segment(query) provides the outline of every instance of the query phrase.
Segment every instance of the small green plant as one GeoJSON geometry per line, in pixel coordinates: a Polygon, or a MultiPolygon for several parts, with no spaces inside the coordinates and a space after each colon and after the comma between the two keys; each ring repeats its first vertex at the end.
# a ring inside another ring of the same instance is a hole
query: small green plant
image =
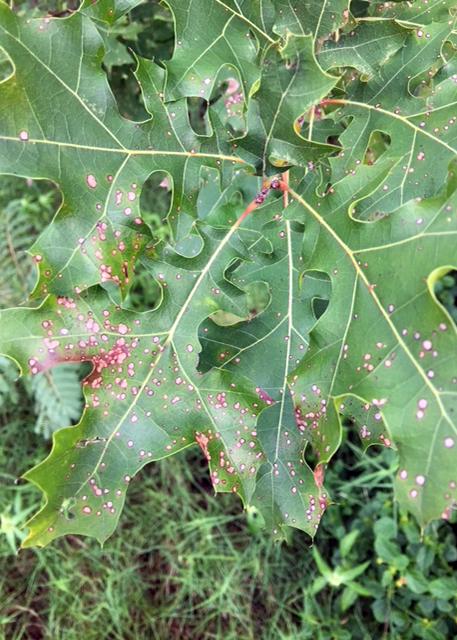
{"type": "MultiPolygon", "coordinates": [[[[398,451],[395,491],[399,504],[424,525],[437,518],[449,519],[456,499],[455,369],[448,355],[456,347],[455,327],[448,311],[435,299],[434,286],[455,267],[456,201],[454,115],[455,16],[451,2],[436,3],[424,12],[416,3],[301,3],[296,9],[281,0],[242,3],[197,1],[169,0],[170,13],[158,9],[155,19],[164,20],[170,33],[157,61],[135,55],[135,106],[118,109],[103,66],[110,71],[121,32],[141,46],[140,29],[125,30],[125,14],[141,2],[83,2],[80,8],[61,17],[28,18],[0,2],[0,45],[11,67],[0,87],[0,172],[55,181],[63,195],[61,207],[30,249],[39,272],[29,305],[3,311],[0,350],[29,375],[53,378],[56,365],[88,364],[83,383],[85,409],[79,423],[55,432],[51,454],[25,476],[43,491],[46,503],[30,522],[25,546],[43,545],[64,534],[88,534],[104,542],[116,527],[131,479],[147,464],[198,444],[208,462],[215,491],[236,493],[275,538],[283,538],[289,526],[313,536],[331,499],[324,482],[326,467],[340,447],[345,422],[358,432],[363,450],[374,444],[398,451]],[[159,242],[140,190],[153,173],[159,175],[168,214],[159,242]],[[156,282],[145,312],[134,296],[148,279],[156,282]],[[176,39],[170,57],[171,25],[176,39]]],[[[344,606],[350,607],[357,585],[353,569],[325,570],[332,586],[345,575],[344,606]]],[[[78,408],[67,408],[64,420],[75,420],[78,408]]]]}
{"type": "Polygon", "coordinates": [[[10,549],[13,553],[17,553],[17,543],[22,541],[25,537],[25,534],[23,526],[25,520],[34,509],[35,507],[33,506],[25,508],[22,503],[20,493],[16,493],[13,504],[5,511],[0,516],[0,534],[5,537],[10,549]]]}

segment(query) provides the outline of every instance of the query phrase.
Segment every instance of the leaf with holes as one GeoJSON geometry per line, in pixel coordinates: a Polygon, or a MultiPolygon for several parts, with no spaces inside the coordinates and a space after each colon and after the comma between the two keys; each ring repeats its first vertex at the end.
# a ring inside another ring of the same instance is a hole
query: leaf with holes
{"type": "Polygon", "coordinates": [[[133,263],[151,234],[139,216],[139,199],[141,187],[148,176],[155,171],[164,171],[173,176],[173,210],[195,215],[195,203],[199,185],[199,171],[204,164],[229,164],[228,177],[235,164],[244,164],[216,137],[198,137],[190,128],[185,100],[165,105],[163,98],[165,71],[148,60],[138,60],[137,78],[143,90],[144,104],[154,118],[144,123],[135,123],[120,117],[101,64],[102,41],[93,22],[80,11],[65,19],[20,20],[5,4],[0,3],[0,43],[14,66],[14,73],[2,84],[2,107],[4,114],[0,127],[0,171],[24,176],[50,179],[58,184],[64,195],[64,202],[53,223],[44,232],[32,248],[41,273],[34,295],[42,295],[48,292],[71,295],[101,281],[112,296],[125,290],[131,280],[133,263]],[[108,256],[104,247],[109,238],[118,243],[114,254],[108,256]],[[69,62],[65,67],[61,64],[65,57],[69,62]]]}
{"type": "MultiPolygon", "coordinates": [[[[281,537],[283,525],[292,524],[313,536],[328,501],[328,496],[321,483],[316,484],[313,472],[303,460],[303,451],[306,444],[306,431],[294,413],[292,398],[287,383],[288,376],[300,362],[308,346],[308,332],[318,315],[322,314],[329,296],[328,279],[317,273],[308,273],[303,280],[303,230],[301,225],[285,220],[283,215],[284,201],[279,198],[260,207],[251,224],[257,224],[262,237],[270,243],[271,249],[256,260],[242,264],[233,274],[234,280],[241,288],[256,278],[268,282],[272,291],[271,302],[261,315],[252,317],[248,323],[240,324],[221,330],[210,318],[200,328],[200,340],[203,348],[201,366],[205,369],[215,366],[256,381],[258,390],[271,405],[260,416],[257,427],[260,442],[268,461],[261,469],[252,503],[259,508],[266,525],[277,537],[281,537]]],[[[334,451],[339,441],[339,429],[328,445],[334,451]]],[[[215,192],[213,198],[221,198],[215,192]]],[[[325,411],[325,400],[321,409],[325,411]]]]}
{"type": "Polygon", "coordinates": [[[361,19],[354,30],[334,42],[328,41],[318,56],[322,67],[343,73],[341,83],[321,105],[320,118],[340,125],[339,152],[303,177],[294,172],[295,189],[288,190],[295,201],[286,217],[305,223],[305,268],[326,272],[331,280],[330,306],[311,333],[309,351],[289,378],[296,410],[310,434],[310,440],[322,463],[329,460],[328,442],[344,418],[356,426],[365,447],[376,442],[398,449],[400,467],[395,489],[400,502],[424,524],[435,518],[448,517],[455,501],[456,386],[457,372],[449,354],[456,350],[455,326],[448,313],[437,305],[433,293],[434,283],[455,265],[456,207],[454,104],[455,91],[454,52],[449,43],[455,24],[441,8],[442,21],[430,23],[427,13],[422,26],[361,19]],[[328,407],[324,417],[320,412],[322,398],[328,407]],[[378,46],[379,38],[386,39],[384,48],[378,46]]]}
{"type": "Polygon", "coordinates": [[[39,272],[33,307],[3,311],[0,349],[32,377],[61,363],[88,362],[92,370],[83,382],[86,406],[80,424],[56,432],[50,457],[26,475],[45,493],[46,503],[32,520],[26,545],[44,544],[65,533],[88,534],[104,541],[115,528],[130,480],[147,463],[198,443],[208,461],[215,490],[238,492],[245,504],[257,507],[268,530],[281,538],[287,525],[313,534],[330,499],[323,484],[325,468],[340,445],[343,422],[358,430],[363,448],[375,444],[397,448],[400,463],[396,486],[397,497],[422,523],[448,515],[457,499],[455,328],[449,315],[434,299],[433,284],[455,265],[456,207],[455,142],[456,37],[452,3],[432,1],[424,11],[415,3],[351,3],[341,0],[292,4],[280,0],[168,1],[177,36],[171,61],[137,60],[135,75],[149,119],[140,123],[121,118],[102,66],[105,39],[138,0],[86,2],[67,19],[21,19],[0,1],[0,52],[9,74],[0,85],[0,168],[1,172],[55,181],[62,193],[63,206],[32,248],[39,272]],[[142,217],[140,198],[144,183],[153,172],[164,172],[172,194],[168,243],[159,243],[142,217]],[[148,278],[157,281],[160,294],[155,309],[141,313],[124,307],[138,261],[148,278]],[[198,102],[201,134],[190,126],[189,108],[198,102]]]}
{"type": "Polygon", "coordinates": [[[289,377],[296,410],[311,435],[311,440],[322,461],[328,461],[327,441],[343,417],[353,420],[363,441],[393,446],[399,451],[400,468],[396,484],[397,498],[423,523],[448,515],[456,499],[455,448],[457,441],[456,407],[457,379],[455,364],[456,328],[448,313],[436,303],[433,293],[433,283],[455,263],[457,191],[455,181],[447,188],[453,191],[419,202],[413,199],[382,220],[370,224],[350,218],[348,192],[360,196],[359,181],[370,183],[368,176],[376,167],[362,167],[357,175],[334,182],[328,195],[316,196],[315,176],[307,176],[290,194],[295,200],[287,216],[305,223],[305,268],[327,272],[331,280],[330,305],[311,333],[309,349],[300,365],[289,377]],[[324,417],[320,412],[323,398],[328,406],[324,417]]]}
{"type": "MultiPolygon", "coordinates": [[[[427,198],[439,192],[446,182],[448,165],[457,152],[457,135],[455,109],[456,79],[452,64],[446,64],[445,47],[455,25],[446,19],[440,22],[418,26],[398,27],[397,23],[362,22],[357,30],[340,39],[337,43],[329,43],[319,57],[320,63],[327,69],[344,66],[354,67],[361,75],[354,74],[346,85],[347,97],[330,99],[324,103],[329,107],[336,106],[342,111],[337,115],[351,120],[339,140],[343,148],[338,157],[331,160],[333,180],[342,178],[349,172],[355,171],[360,164],[371,164],[378,158],[388,158],[391,167],[369,198],[354,203],[350,211],[359,219],[372,219],[388,213],[414,198],[427,198]],[[376,137],[380,132],[385,142],[384,149],[370,157],[367,152],[376,142],[376,137]],[[379,48],[379,37],[386,38],[386,47],[379,48]]],[[[452,49],[448,54],[450,60],[454,55],[452,49]]]]}
{"type": "Polygon", "coordinates": [[[302,136],[297,125],[303,115],[314,109],[314,105],[336,85],[337,78],[323,72],[318,66],[314,53],[314,42],[312,36],[289,36],[282,47],[269,46],[262,61],[262,71],[260,85],[250,101],[247,117],[248,133],[240,142],[239,155],[265,173],[277,171],[277,167],[298,166],[306,167],[310,163],[335,150],[331,145],[318,144],[308,137],[302,136]]]}
{"type": "MultiPolygon", "coordinates": [[[[227,207],[225,220],[215,211],[217,226],[198,225],[203,247],[195,258],[185,258],[168,245],[163,251],[164,263],[153,261],[151,267],[162,288],[162,302],[156,311],[141,313],[123,310],[112,303],[105,292],[95,287],[75,298],[49,295],[38,309],[9,309],[2,314],[3,335],[0,341],[0,350],[15,359],[23,370],[35,375],[60,363],[89,362],[93,370],[84,382],[86,409],[80,424],[57,432],[50,457],[25,476],[44,490],[48,502],[30,523],[30,534],[25,544],[43,544],[68,532],[93,535],[103,542],[115,528],[129,481],[144,464],[170,455],[198,442],[210,464],[215,490],[236,492],[248,503],[255,489],[255,477],[264,457],[256,431],[256,416],[267,403],[259,389],[244,376],[217,368],[201,376],[196,367],[199,353],[198,327],[205,318],[224,314],[240,322],[253,313],[251,300],[263,299],[268,304],[269,291],[264,280],[260,281],[255,276],[241,286],[228,271],[232,262],[250,260],[251,245],[258,245],[261,239],[250,223],[254,216],[243,225],[233,216],[237,208],[227,207]]],[[[252,190],[258,181],[248,178],[252,190]]],[[[230,195],[237,195],[236,183],[230,195]]],[[[266,242],[262,250],[270,250],[266,242]]]]}

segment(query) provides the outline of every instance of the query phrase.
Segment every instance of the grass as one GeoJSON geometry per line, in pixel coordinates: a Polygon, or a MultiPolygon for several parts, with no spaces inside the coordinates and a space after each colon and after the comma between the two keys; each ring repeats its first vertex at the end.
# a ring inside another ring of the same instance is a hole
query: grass
{"type": "MultiPolygon", "coordinates": [[[[235,496],[212,497],[203,463],[193,453],[174,460],[152,466],[133,484],[120,530],[102,549],[92,542],[71,537],[50,549],[22,552],[12,561],[10,550],[2,546],[1,567],[2,616],[7,638],[43,637],[48,638],[183,638],[254,637],[266,613],[279,622],[285,612],[273,611],[276,599],[271,579],[275,574],[276,584],[284,564],[281,548],[250,535],[235,496]]],[[[18,490],[11,485],[4,498],[18,490]]],[[[24,499],[30,498],[28,490],[21,489],[24,499]]],[[[308,541],[301,540],[301,546],[308,547],[308,541]]]]}
{"type": "MultiPolygon", "coordinates": [[[[347,441],[342,459],[337,460],[328,480],[338,505],[329,510],[315,543],[328,564],[348,569],[363,561],[370,563],[362,582],[368,596],[359,595],[348,612],[341,609],[341,589],[325,583],[322,591],[315,586],[319,573],[307,535],[294,531],[287,545],[277,546],[262,532],[253,533],[235,495],[213,495],[205,463],[197,449],[146,467],[131,487],[119,530],[101,549],[94,541],[71,536],[43,550],[23,550],[15,557],[5,535],[0,540],[0,624],[6,639],[124,640],[149,638],[174,640],[259,638],[270,640],[398,638],[391,630],[391,615],[407,611],[409,625],[417,618],[422,629],[424,623],[419,600],[406,607],[401,593],[400,606],[394,600],[403,587],[382,584],[384,571],[396,577],[395,561],[385,562],[374,552],[376,523],[383,515],[399,525],[400,519],[389,497],[391,486],[389,466],[394,463],[392,452],[361,457],[351,443],[347,441]],[[376,620],[372,607],[390,597],[390,612],[382,623],[376,620]],[[342,553],[340,542],[348,532],[361,530],[359,542],[342,553]]],[[[38,501],[35,491],[28,486],[15,484],[16,475],[42,456],[47,445],[25,425],[18,422],[2,428],[3,449],[1,510],[20,523],[27,508],[38,501]]],[[[449,546],[450,524],[435,525],[427,545],[431,548],[449,546]]],[[[452,562],[440,567],[441,574],[452,574],[452,562]]],[[[416,544],[422,545],[416,526],[407,519],[409,528],[416,532],[416,544]]],[[[397,533],[397,544],[401,544],[402,533],[397,533]]]]}

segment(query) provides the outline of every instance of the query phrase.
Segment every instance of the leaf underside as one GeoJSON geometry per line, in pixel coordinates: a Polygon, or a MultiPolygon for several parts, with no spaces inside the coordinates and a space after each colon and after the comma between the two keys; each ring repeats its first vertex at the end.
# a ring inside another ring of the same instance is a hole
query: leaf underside
{"type": "Polygon", "coordinates": [[[245,505],[257,506],[269,532],[281,539],[288,525],[313,535],[330,500],[324,485],[324,469],[340,446],[344,422],[358,431],[362,449],[375,444],[396,448],[400,462],[394,486],[397,500],[423,524],[449,514],[457,499],[457,401],[456,326],[434,297],[434,283],[456,265],[457,224],[456,125],[457,66],[455,10],[451,2],[372,3],[363,10],[340,0],[291,4],[283,1],[168,0],[177,35],[173,56],[166,64],[137,57],[135,75],[149,119],[136,123],[121,116],[102,67],[107,31],[139,2],[134,0],[86,2],[68,18],[20,18],[0,0],[0,53],[12,70],[0,84],[0,173],[52,180],[62,192],[62,206],[31,249],[38,270],[32,305],[1,312],[0,352],[14,360],[23,374],[34,376],[62,364],[89,362],[92,371],[83,381],[85,408],[79,424],[56,431],[50,456],[24,476],[43,491],[44,507],[31,519],[25,546],[44,545],[63,534],[84,534],[105,541],[116,528],[130,481],[144,465],[196,444],[207,459],[214,490],[237,493],[245,505]],[[153,172],[164,172],[172,192],[168,242],[156,242],[139,206],[142,187],[153,172]],[[131,311],[125,301],[139,264],[160,287],[160,303],[148,312],[131,311]],[[206,135],[197,134],[189,123],[188,98],[207,100],[206,135]],[[316,462],[313,469],[304,458],[308,446],[316,462]]]}

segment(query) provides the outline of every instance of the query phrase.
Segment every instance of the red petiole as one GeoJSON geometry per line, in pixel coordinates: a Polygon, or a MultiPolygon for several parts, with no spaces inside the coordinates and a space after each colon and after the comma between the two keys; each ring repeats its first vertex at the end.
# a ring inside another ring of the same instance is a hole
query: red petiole
{"type": "Polygon", "coordinates": [[[264,183],[264,187],[262,189],[255,198],[247,207],[238,219],[236,224],[239,225],[249,214],[260,206],[265,200],[270,190],[280,190],[286,193],[287,189],[287,185],[284,181],[277,178],[273,178],[269,183],[264,183]]]}

